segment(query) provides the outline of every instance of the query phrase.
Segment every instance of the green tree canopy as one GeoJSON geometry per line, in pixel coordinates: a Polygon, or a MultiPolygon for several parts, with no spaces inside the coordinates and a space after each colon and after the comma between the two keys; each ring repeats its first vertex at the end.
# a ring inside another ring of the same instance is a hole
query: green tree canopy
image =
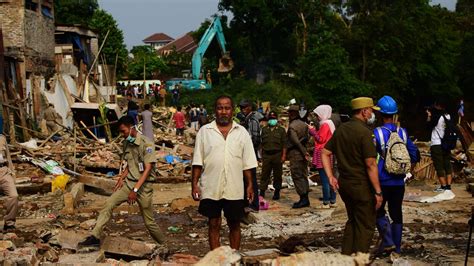
{"type": "Polygon", "coordinates": [[[105,57],[106,63],[109,65],[114,65],[117,60],[117,75],[120,76],[125,73],[126,69],[127,54],[128,54],[126,47],[124,43],[124,38],[122,30],[120,30],[114,18],[110,14],[105,11],[101,9],[97,9],[94,14],[90,21],[89,25],[93,30],[99,34],[99,46],[104,42],[105,37],[108,33],[107,39],[101,52],[105,57]]]}
{"type": "Polygon", "coordinates": [[[57,24],[64,24],[69,25],[78,24],[88,26],[90,20],[93,16],[94,12],[98,9],[99,6],[97,0],[59,0],[54,2],[55,16],[55,20],[57,24]]]}
{"type": "Polygon", "coordinates": [[[160,71],[166,70],[166,65],[162,59],[158,57],[156,53],[152,47],[147,45],[142,45],[140,46],[135,46],[131,49],[131,53],[134,57],[129,60],[128,67],[128,74],[129,78],[134,79],[143,79],[143,75],[144,71],[147,79],[155,78],[160,71]]]}

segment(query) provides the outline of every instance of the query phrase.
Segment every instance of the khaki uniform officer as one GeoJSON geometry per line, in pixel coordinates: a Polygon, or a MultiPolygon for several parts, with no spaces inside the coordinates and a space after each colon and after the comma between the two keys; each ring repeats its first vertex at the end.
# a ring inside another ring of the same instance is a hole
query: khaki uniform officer
{"type": "Polygon", "coordinates": [[[350,121],[343,124],[335,131],[333,136],[325,146],[322,154],[322,158],[324,169],[329,177],[329,181],[334,190],[339,190],[342,199],[345,204],[348,218],[346,223],[342,245],[342,253],[348,255],[358,252],[368,253],[372,239],[376,222],[376,211],[381,205],[383,199],[378,177],[378,170],[376,162],[377,153],[373,138],[372,131],[367,127],[375,121],[375,116],[372,109],[379,110],[379,108],[375,107],[371,98],[361,97],[352,100],[353,117],[350,121]],[[335,179],[332,169],[330,156],[335,153],[338,163],[338,168],[340,173],[339,180],[335,179]]]}
{"type": "Polygon", "coordinates": [[[260,181],[260,196],[265,197],[265,192],[271,180],[271,174],[273,170],[273,185],[275,189],[273,199],[277,201],[280,197],[280,191],[282,184],[282,166],[286,156],[286,132],[284,128],[278,125],[277,115],[274,111],[270,112],[267,126],[263,127],[261,135],[262,141],[262,173],[260,181]]]}
{"type": "Polygon", "coordinates": [[[308,196],[309,192],[308,171],[308,162],[305,156],[309,156],[305,146],[308,140],[309,134],[308,126],[300,119],[299,112],[299,105],[291,105],[288,110],[290,122],[287,134],[288,136],[288,158],[290,162],[290,172],[297,192],[300,197],[299,201],[293,204],[292,208],[301,208],[310,206],[310,202],[308,196]]]}
{"type": "Polygon", "coordinates": [[[160,244],[164,242],[164,236],[159,227],[154,220],[153,210],[152,206],[153,192],[150,175],[153,171],[153,168],[156,161],[156,157],[154,145],[149,139],[138,133],[134,126],[134,119],[128,116],[123,116],[118,123],[119,129],[122,135],[126,138],[124,146],[124,157],[127,162],[127,167],[121,175],[115,187],[115,191],[107,201],[104,208],[100,212],[96,225],[92,232],[92,235],[86,238],[83,242],[79,243],[80,246],[96,246],[100,245],[100,236],[106,224],[110,219],[114,208],[127,200],[129,204],[138,203],[145,225],[154,240],[160,244]]]}

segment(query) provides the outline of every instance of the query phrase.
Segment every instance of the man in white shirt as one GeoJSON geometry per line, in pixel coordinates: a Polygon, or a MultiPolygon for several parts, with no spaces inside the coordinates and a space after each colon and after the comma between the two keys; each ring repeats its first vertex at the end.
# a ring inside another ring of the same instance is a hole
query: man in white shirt
{"type": "Polygon", "coordinates": [[[216,120],[202,127],[197,133],[192,166],[192,196],[196,201],[200,201],[199,212],[209,218],[209,242],[211,251],[220,246],[220,230],[222,219],[220,214],[223,210],[230,230],[229,235],[231,248],[238,250],[240,246],[241,234],[240,221],[244,214],[245,200],[252,201],[254,197],[251,169],[257,167],[257,163],[251,139],[246,129],[236,123],[232,119],[234,106],[231,98],[226,95],[216,98],[215,107],[216,120]],[[243,199],[244,191],[244,177],[247,181],[247,199],[243,199]]]}
{"type": "Polygon", "coordinates": [[[432,109],[426,111],[427,113],[427,125],[431,133],[431,145],[430,149],[431,155],[433,162],[440,184],[440,186],[433,191],[438,192],[443,192],[447,190],[451,190],[452,176],[453,171],[452,166],[450,160],[451,156],[451,152],[443,149],[441,144],[441,140],[442,140],[445,134],[446,124],[446,119],[449,120],[451,119],[450,115],[445,111],[445,105],[443,101],[439,101],[434,104],[432,109]]]}

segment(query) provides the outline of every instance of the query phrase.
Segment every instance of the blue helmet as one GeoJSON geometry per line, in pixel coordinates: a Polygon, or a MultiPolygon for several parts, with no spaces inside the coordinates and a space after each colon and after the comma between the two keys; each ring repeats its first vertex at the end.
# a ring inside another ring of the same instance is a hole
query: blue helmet
{"type": "Polygon", "coordinates": [[[392,97],[386,95],[384,96],[378,100],[377,105],[379,108],[380,106],[380,112],[384,114],[396,114],[398,111],[397,103],[395,101],[392,97]]]}

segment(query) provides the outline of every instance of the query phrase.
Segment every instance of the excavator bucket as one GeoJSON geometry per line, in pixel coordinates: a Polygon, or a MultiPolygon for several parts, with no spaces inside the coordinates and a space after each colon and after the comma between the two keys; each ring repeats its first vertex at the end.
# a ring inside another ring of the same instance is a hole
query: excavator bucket
{"type": "Polygon", "coordinates": [[[220,58],[219,63],[218,72],[228,72],[232,70],[234,66],[234,62],[233,61],[229,55],[230,54],[225,54],[220,58]]]}

